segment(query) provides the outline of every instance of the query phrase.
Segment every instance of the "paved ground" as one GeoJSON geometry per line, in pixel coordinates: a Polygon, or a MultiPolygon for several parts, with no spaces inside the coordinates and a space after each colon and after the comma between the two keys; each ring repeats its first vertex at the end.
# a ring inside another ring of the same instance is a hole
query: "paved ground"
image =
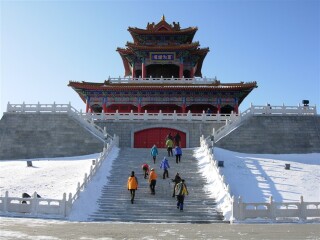
{"type": "Polygon", "coordinates": [[[5,240],[18,239],[47,240],[84,239],[82,240],[96,239],[100,240],[123,239],[145,239],[149,240],[158,239],[164,239],[168,240],[173,239],[228,239],[232,240],[251,239],[257,239],[262,240],[271,239],[304,240],[302,239],[315,240],[320,240],[320,224],[232,224],[168,224],[108,223],[107,222],[101,223],[97,222],[89,223],[79,223],[62,221],[15,218],[0,218],[0,239],[5,240]]]}

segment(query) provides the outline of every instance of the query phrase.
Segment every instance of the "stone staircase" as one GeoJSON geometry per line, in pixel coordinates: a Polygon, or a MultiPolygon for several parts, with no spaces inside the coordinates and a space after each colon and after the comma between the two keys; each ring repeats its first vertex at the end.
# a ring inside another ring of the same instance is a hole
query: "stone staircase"
{"type": "Polygon", "coordinates": [[[166,149],[160,149],[156,164],[151,160],[150,149],[141,149],[125,148],[120,150],[119,157],[113,163],[112,173],[109,177],[109,183],[103,188],[102,193],[98,201],[98,210],[89,217],[89,221],[135,222],[152,223],[206,223],[223,222],[223,217],[221,213],[217,212],[215,200],[210,198],[208,194],[203,188],[205,180],[198,171],[197,161],[193,156],[193,149],[183,149],[183,155],[180,164],[175,164],[175,157],[168,157],[170,166],[168,179],[162,179],[163,170],[159,166],[161,161],[167,154],[166,149]],[[176,207],[176,200],[172,197],[173,187],[171,180],[175,176],[176,172],[180,173],[181,177],[185,179],[190,194],[185,198],[184,211],[180,212],[176,207]],[[151,195],[148,182],[143,177],[141,166],[145,162],[155,169],[158,175],[155,195],[151,195]],[[132,170],[135,172],[139,182],[139,187],[136,195],[134,205],[130,201],[130,194],[126,186],[128,178],[132,170]]]}

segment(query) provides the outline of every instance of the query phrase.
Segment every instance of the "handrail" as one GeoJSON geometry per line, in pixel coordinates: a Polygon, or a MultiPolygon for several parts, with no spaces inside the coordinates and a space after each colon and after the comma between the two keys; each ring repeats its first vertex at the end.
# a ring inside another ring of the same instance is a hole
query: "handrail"
{"type": "Polygon", "coordinates": [[[66,113],[78,122],[87,129],[99,139],[103,142],[108,141],[113,137],[107,133],[105,129],[103,129],[96,125],[92,119],[83,118],[82,113],[77,110],[71,106],[71,103],[67,104],[56,104],[55,102],[52,104],[40,104],[39,102],[36,104],[10,104],[10,101],[7,105],[7,112],[12,113],[66,113]]]}

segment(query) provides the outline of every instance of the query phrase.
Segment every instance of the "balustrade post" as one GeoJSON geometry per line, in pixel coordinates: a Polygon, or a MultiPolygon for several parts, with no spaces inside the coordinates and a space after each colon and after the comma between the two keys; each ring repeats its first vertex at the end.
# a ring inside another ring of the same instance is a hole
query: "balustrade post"
{"type": "Polygon", "coordinates": [[[115,115],[115,121],[118,121],[119,119],[119,113],[117,108],[115,115]]]}
{"type": "Polygon", "coordinates": [[[32,215],[36,215],[37,213],[37,209],[38,203],[37,194],[38,193],[34,192],[33,197],[31,201],[31,213],[32,215]]]}
{"type": "Polygon", "coordinates": [[[147,110],[145,110],[143,115],[143,119],[144,121],[148,120],[148,117],[147,110]]]}
{"type": "Polygon", "coordinates": [[[10,102],[8,102],[7,105],[7,112],[11,112],[11,108],[10,110],[11,106],[10,102]]]}
{"type": "Polygon", "coordinates": [[[173,116],[173,121],[177,121],[177,114],[175,109],[172,116],[173,116]]]}
{"type": "Polygon", "coordinates": [[[72,208],[72,193],[69,193],[68,200],[66,206],[66,215],[67,217],[70,213],[72,208]]]}
{"type": "Polygon", "coordinates": [[[133,120],[133,115],[134,117],[133,112],[133,110],[131,110],[129,114],[129,120],[133,121],[131,120],[133,120]]]}
{"type": "Polygon", "coordinates": [[[234,223],[235,220],[239,219],[239,207],[238,203],[235,199],[235,196],[232,196],[231,201],[232,208],[231,219],[231,224],[234,223]]]}
{"type": "Polygon", "coordinates": [[[163,117],[162,110],[159,110],[158,119],[160,121],[164,120],[163,119],[163,117]]]}
{"type": "Polygon", "coordinates": [[[191,112],[192,111],[188,110],[187,115],[187,121],[192,121],[192,117],[191,112]]]}
{"type": "Polygon", "coordinates": [[[4,207],[3,211],[6,212],[8,211],[9,195],[7,190],[5,193],[4,202],[4,207]]]}
{"type": "Polygon", "coordinates": [[[202,112],[202,121],[205,121],[206,119],[206,115],[204,109],[202,112]]]}
{"type": "Polygon", "coordinates": [[[303,196],[300,196],[299,212],[299,220],[301,221],[305,221],[307,216],[306,215],[306,204],[304,203],[303,196]]]}
{"type": "Polygon", "coordinates": [[[67,203],[66,202],[66,193],[63,193],[63,197],[61,202],[59,203],[61,203],[59,207],[60,207],[60,210],[59,211],[61,216],[66,217],[67,215],[67,211],[66,207],[67,203]]]}
{"type": "Polygon", "coordinates": [[[84,178],[84,182],[83,187],[85,188],[87,186],[88,178],[87,180],[88,176],[88,175],[89,174],[85,173],[84,178]]]}
{"type": "Polygon", "coordinates": [[[39,113],[40,111],[40,102],[37,103],[36,112],[39,113]]]}
{"type": "Polygon", "coordinates": [[[244,220],[245,218],[244,213],[244,209],[245,207],[242,201],[241,195],[240,197],[239,195],[237,206],[238,204],[238,211],[239,217],[238,215],[239,219],[240,220],[244,220]]]}
{"type": "Polygon", "coordinates": [[[273,201],[273,197],[271,196],[270,195],[269,202],[269,218],[274,221],[276,219],[275,212],[275,207],[276,207],[273,201]]]}
{"type": "Polygon", "coordinates": [[[21,108],[21,112],[24,113],[25,111],[25,102],[23,102],[21,108]]]}
{"type": "Polygon", "coordinates": [[[52,112],[55,113],[56,111],[56,105],[55,100],[52,106],[52,112]]]}

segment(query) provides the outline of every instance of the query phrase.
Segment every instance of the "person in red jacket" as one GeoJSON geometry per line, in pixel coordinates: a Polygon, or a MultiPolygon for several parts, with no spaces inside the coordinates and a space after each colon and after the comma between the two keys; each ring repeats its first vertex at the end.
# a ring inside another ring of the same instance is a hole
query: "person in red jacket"
{"type": "Polygon", "coordinates": [[[138,188],[138,181],[135,175],[135,172],[133,171],[132,170],[131,175],[128,179],[127,183],[127,187],[130,192],[131,196],[131,201],[132,205],[134,203],[135,193],[135,192],[138,188]]]}
{"type": "Polygon", "coordinates": [[[144,173],[144,179],[146,179],[149,173],[149,165],[145,163],[145,164],[142,165],[142,169],[144,173]]]}

